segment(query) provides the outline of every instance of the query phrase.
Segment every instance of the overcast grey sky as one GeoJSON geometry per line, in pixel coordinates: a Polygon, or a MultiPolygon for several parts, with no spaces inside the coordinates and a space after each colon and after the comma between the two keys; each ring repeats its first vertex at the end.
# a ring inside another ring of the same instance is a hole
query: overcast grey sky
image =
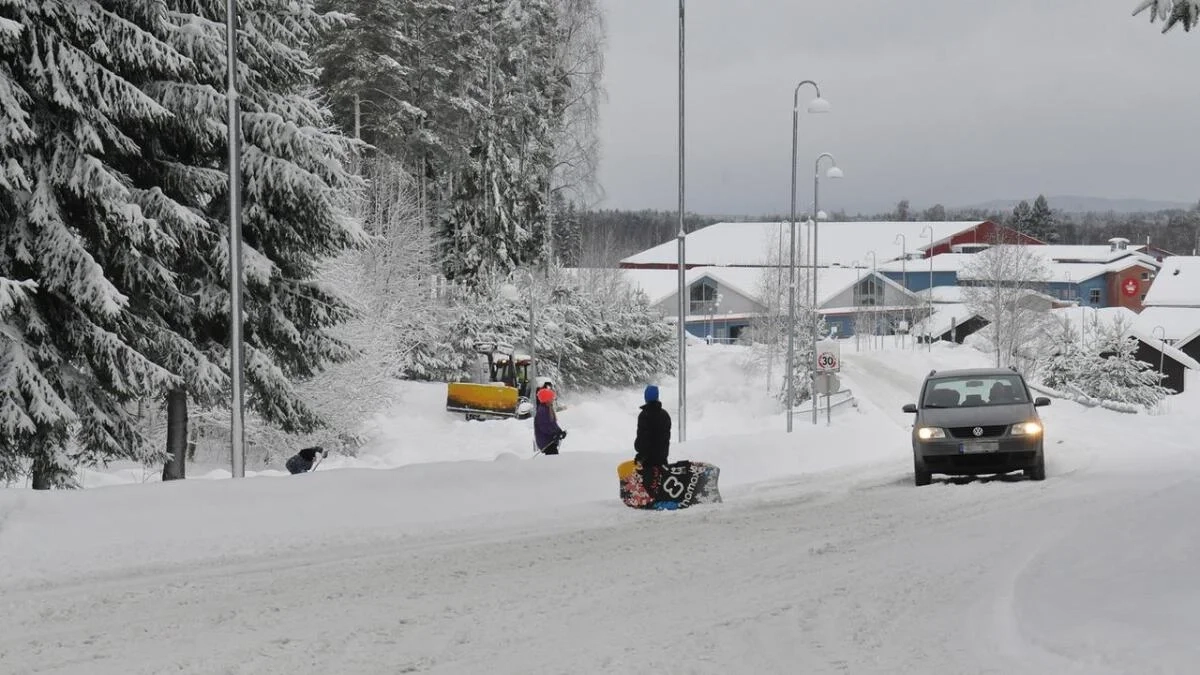
{"type": "MultiPolygon", "coordinates": [[[[1133,0],[689,0],[687,11],[686,177],[688,211],[726,214],[787,212],[790,191],[791,96],[797,81],[814,79],[834,108],[830,114],[812,115],[802,112],[812,87],[801,89],[798,210],[811,203],[813,160],[822,151],[832,152],[847,176],[842,181],[822,180],[821,208],[880,211],[906,197],[918,208],[940,202],[950,206],[1043,193],[1194,201],[1200,198],[1200,133],[1195,132],[1200,113],[1200,36],[1176,29],[1164,35],[1143,16],[1132,17],[1133,0]]],[[[603,0],[608,24],[605,103],[601,120],[603,207],[675,209],[677,202],[677,0],[603,0]]]]}

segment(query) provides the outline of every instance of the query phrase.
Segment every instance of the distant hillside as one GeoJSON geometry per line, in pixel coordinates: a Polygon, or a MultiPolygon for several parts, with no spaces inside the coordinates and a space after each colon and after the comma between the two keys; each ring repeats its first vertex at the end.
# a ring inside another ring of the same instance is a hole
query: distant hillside
{"type": "MultiPolygon", "coordinates": [[[[1068,196],[1047,196],[1047,200],[1053,210],[1071,213],[1100,212],[1130,213],[1149,212],[1176,209],[1188,209],[1195,206],[1195,202],[1179,202],[1138,199],[1114,199],[1098,197],[1068,196]]],[[[1021,200],[1016,198],[1006,200],[996,200],[961,208],[1008,211],[1015,207],[1021,200]]],[[[1033,197],[1025,200],[1032,204],[1033,197]]]]}

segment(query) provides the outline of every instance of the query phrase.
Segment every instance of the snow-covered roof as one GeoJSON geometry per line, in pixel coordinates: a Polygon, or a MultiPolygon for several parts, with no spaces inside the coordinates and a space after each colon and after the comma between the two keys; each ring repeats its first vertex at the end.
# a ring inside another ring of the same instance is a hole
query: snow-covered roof
{"type": "Polygon", "coordinates": [[[928,258],[907,261],[895,260],[878,265],[877,269],[882,272],[897,273],[905,271],[910,275],[917,275],[930,272],[932,263],[932,269],[935,273],[942,272],[960,272],[964,266],[977,259],[977,254],[969,253],[943,253],[932,256],[932,260],[928,258]]]}
{"type": "MultiPolygon", "coordinates": [[[[874,251],[880,263],[900,257],[904,251],[897,235],[903,235],[906,249],[910,252],[927,249],[930,237],[921,233],[927,227],[931,229],[934,243],[940,243],[959,233],[977,226],[985,221],[929,222],[837,222],[823,221],[818,228],[818,265],[830,265],[836,263],[847,266],[855,260],[865,264],[868,252],[874,251]]],[[[690,265],[717,266],[763,266],[773,259],[778,260],[781,240],[784,254],[782,263],[787,264],[790,222],[725,222],[707,226],[686,235],[685,262],[690,265]]],[[[626,265],[678,264],[677,241],[672,240],[621,260],[626,265]]],[[[802,252],[807,241],[808,224],[797,222],[796,233],[799,248],[802,252]]]]}
{"type": "Polygon", "coordinates": [[[935,286],[935,287],[917,292],[918,296],[927,301],[932,297],[932,302],[936,304],[954,304],[963,302],[963,290],[961,286],[935,286]]]}
{"type": "Polygon", "coordinates": [[[1200,370],[1200,363],[1174,346],[1163,343],[1159,335],[1141,328],[1138,324],[1139,314],[1125,307],[1089,308],[1072,307],[1050,310],[1054,316],[1074,322],[1084,320],[1089,331],[1094,321],[1104,328],[1112,329],[1119,321],[1124,329],[1125,335],[1134,337],[1156,349],[1160,349],[1167,356],[1193,370],[1200,370]]]}
{"type": "Polygon", "coordinates": [[[914,333],[938,336],[949,332],[953,327],[962,325],[967,321],[978,315],[969,309],[965,303],[948,303],[946,304],[934,304],[932,315],[914,325],[914,333]]]}
{"type": "MultiPolygon", "coordinates": [[[[730,267],[707,266],[689,269],[685,275],[685,284],[689,287],[696,281],[706,277],[734,290],[746,297],[762,304],[762,282],[766,274],[782,274],[783,287],[786,289],[788,270],[776,268],[730,267]]],[[[678,289],[678,274],[676,270],[653,269],[621,269],[624,277],[647,294],[652,304],[656,304],[673,296],[678,289]]],[[[824,305],[854,285],[858,280],[870,277],[870,269],[860,268],[831,267],[818,269],[817,281],[818,305],[824,305]]],[[[881,282],[907,294],[912,294],[895,282],[880,275],[881,282]]],[[[798,289],[804,289],[800,282],[810,271],[806,269],[797,269],[798,289]]]]}
{"type": "Polygon", "coordinates": [[[1146,307],[1155,306],[1200,307],[1200,256],[1172,256],[1164,259],[1162,266],[1152,283],[1143,303],[1146,307]]]}
{"type": "Polygon", "coordinates": [[[1145,257],[1153,261],[1152,257],[1139,253],[1140,246],[1129,246],[1125,249],[1114,249],[1107,244],[1099,245],[1052,245],[1038,246],[1040,254],[1051,260],[1061,262],[1092,263],[1107,263],[1136,254],[1140,257],[1145,257]]]}
{"type": "Polygon", "coordinates": [[[1164,337],[1168,341],[1185,344],[1200,337],[1200,307],[1183,307],[1155,306],[1144,308],[1135,321],[1135,326],[1140,330],[1158,337],[1164,337]]]}
{"type": "MultiPolygon", "coordinates": [[[[1096,247],[1050,246],[1033,245],[1025,247],[1029,252],[1042,258],[1049,275],[1047,282],[1076,283],[1110,272],[1118,272],[1135,265],[1140,265],[1150,270],[1158,268],[1153,261],[1139,254],[1133,256],[1130,251],[1119,251],[1120,255],[1111,260],[1099,262],[1061,262],[1054,257],[1064,249],[1096,247]]],[[[880,265],[878,269],[894,274],[905,270],[911,275],[929,271],[931,263],[934,272],[955,272],[966,280],[974,277],[962,276],[963,270],[980,254],[972,253],[944,253],[933,256],[932,260],[927,259],[903,261],[896,260],[880,265]]]]}

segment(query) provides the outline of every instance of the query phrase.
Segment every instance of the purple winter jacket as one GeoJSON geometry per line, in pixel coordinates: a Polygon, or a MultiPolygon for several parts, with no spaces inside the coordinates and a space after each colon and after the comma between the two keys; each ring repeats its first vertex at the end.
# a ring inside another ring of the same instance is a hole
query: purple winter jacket
{"type": "Polygon", "coordinates": [[[534,422],[535,443],[539,449],[543,449],[558,437],[561,430],[558,424],[554,413],[550,406],[536,403],[534,422]]]}

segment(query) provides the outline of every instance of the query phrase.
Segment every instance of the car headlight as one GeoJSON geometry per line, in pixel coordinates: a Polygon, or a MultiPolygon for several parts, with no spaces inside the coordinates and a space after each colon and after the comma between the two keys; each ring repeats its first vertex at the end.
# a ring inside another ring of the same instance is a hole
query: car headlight
{"type": "Polygon", "coordinates": [[[1030,421],[1013,425],[1011,432],[1013,436],[1032,436],[1040,434],[1042,431],[1042,427],[1038,422],[1030,421]]]}
{"type": "Polygon", "coordinates": [[[941,428],[933,427],[920,427],[917,431],[918,438],[922,440],[941,439],[946,437],[945,431],[941,428]]]}

